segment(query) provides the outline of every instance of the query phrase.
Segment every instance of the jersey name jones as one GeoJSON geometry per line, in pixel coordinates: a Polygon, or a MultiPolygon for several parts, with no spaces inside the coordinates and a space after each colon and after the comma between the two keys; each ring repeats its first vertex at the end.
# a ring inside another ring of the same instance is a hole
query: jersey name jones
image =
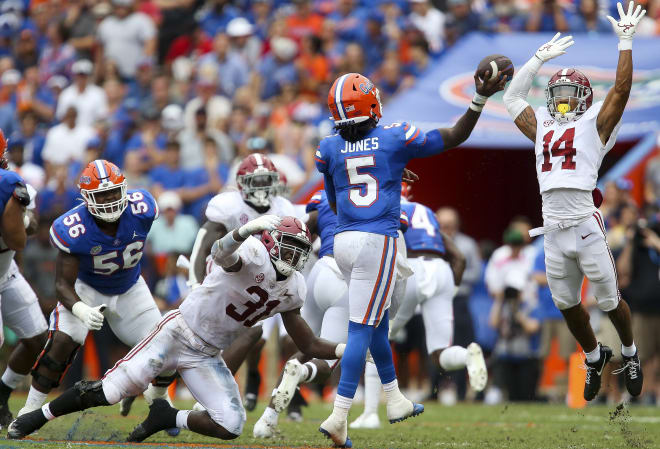
{"type": "Polygon", "coordinates": [[[345,142],[345,148],[341,150],[341,153],[348,153],[364,151],[370,151],[379,149],[378,137],[371,137],[373,138],[368,138],[355,142],[345,142]]]}

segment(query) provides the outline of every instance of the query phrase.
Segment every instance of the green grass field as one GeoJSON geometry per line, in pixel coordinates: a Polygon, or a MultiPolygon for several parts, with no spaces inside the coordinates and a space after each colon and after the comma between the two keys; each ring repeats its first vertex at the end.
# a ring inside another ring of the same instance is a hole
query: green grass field
{"type": "MultiPolygon", "coordinates": [[[[425,414],[395,425],[385,424],[381,430],[349,431],[355,448],[421,448],[534,449],[540,448],[575,449],[597,448],[618,449],[643,448],[647,449],[660,448],[660,408],[641,407],[621,408],[594,406],[581,410],[572,410],[564,406],[516,404],[495,406],[463,405],[448,407],[427,403],[425,414]]],[[[99,408],[62,418],[48,424],[29,440],[19,441],[0,439],[0,448],[24,448],[28,447],[73,449],[80,447],[124,448],[133,447],[160,447],[164,448],[219,447],[259,448],[268,447],[327,447],[327,441],[317,430],[320,423],[330,413],[331,405],[316,403],[305,409],[304,423],[292,423],[282,417],[280,423],[281,434],[277,439],[266,442],[252,438],[252,426],[261,414],[263,406],[249,414],[243,436],[228,445],[223,442],[184,431],[175,439],[162,432],[152,437],[143,444],[116,443],[124,440],[132,428],[146,416],[146,405],[141,399],[135,402],[131,416],[120,417],[117,406],[99,408]]],[[[12,410],[18,410],[23,402],[22,397],[12,402],[12,410]]],[[[358,403],[351,414],[351,419],[358,415],[361,408],[358,403]]],[[[178,406],[191,407],[192,403],[182,401],[178,406]]]]}

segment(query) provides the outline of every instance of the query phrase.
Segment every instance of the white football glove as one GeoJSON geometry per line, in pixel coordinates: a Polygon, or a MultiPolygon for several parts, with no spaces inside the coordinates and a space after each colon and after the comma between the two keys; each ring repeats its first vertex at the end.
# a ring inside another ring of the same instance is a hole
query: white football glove
{"type": "Polygon", "coordinates": [[[246,238],[251,235],[264,231],[271,231],[277,227],[281,222],[281,217],[274,215],[263,215],[248,222],[239,228],[238,231],[239,235],[243,238],[246,238]]]}
{"type": "Polygon", "coordinates": [[[627,13],[624,13],[621,2],[617,3],[617,7],[620,17],[619,21],[608,15],[607,18],[611,23],[614,31],[618,36],[620,40],[618,47],[619,51],[632,49],[632,40],[638,24],[647,12],[641,5],[637,5],[637,8],[634,8],[634,1],[630,1],[627,13]]]}
{"type": "Polygon", "coordinates": [[[566,53],[567,48],[574,44],[571,35],[558,39],[561,33],[557,33],[551,40],[539,48],[535,54],[535,56],[545,63],[550,60],[566,53]]]}
{"type": "Polygon", "coordinates": [[[347,344],[341,343],[337,345],[335,349],[335,354],[337,358],[337,359],[341,359],[345,351],[346,345],[347,344]]]}
{"type": "Polygon", "coordinates": [[[93,308],[89,306],[81,301],[77,301],[72,308],[72,313],[83,322],[84,325],[90,330],[98,330],[102,327],[104,319],[103,311],[107,306],[104,304],[93,308]]]}

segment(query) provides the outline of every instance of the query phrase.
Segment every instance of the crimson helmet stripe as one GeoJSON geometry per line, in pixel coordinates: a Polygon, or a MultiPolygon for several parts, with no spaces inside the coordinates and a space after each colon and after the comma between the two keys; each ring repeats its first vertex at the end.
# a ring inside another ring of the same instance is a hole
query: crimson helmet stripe
{"type": "Polygon", "coordinates": [[[335,101],[339,115],[340,115],[340,119],[344,120],[347,118],[343,104],[341,98],[342,98],[342,94],[344,83],[349,74],[345,74],[338,79],[336,83],[335,92],[335,101]]]}
{"type": "Polygon", "coordinates": [[[95,160],[94,162],[97,169],[99,175],[99,179],[104,179],[108,177],[109,176],[106,170],[104,165],[104,161],[100,160],[95,160]]]}

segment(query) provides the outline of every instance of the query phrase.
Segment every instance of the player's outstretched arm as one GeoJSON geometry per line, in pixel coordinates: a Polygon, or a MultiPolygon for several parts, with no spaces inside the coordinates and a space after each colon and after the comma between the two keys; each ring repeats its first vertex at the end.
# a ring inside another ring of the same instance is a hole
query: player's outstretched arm
{"type": "Polygon", "coordinates": [[[214,242],[227,234],[227,229],[223,224],[214,222],[209,220],[199,230],[192,250],[189,271],[189,285],[196,285],[201,284],[206,274],[206,257],[210,252],[214,242]]]}
{"type": "Polygon", "coordinates": [[[601,108],[597,120],[597,128],[602,144],[607,143],[613,131],[621,119],[623,113],[628,100],[632,85],[633,64],[632,57],[632,41],[637,25],[646,12],[639,4],[635,9],[633,0],[629,4],[628,10],[625,14],[621,3],[617,3],[617,7],[620,17],[618,21],[611,17],[607,16],[620,40],[618,45],[619,55],[615,83],[608,93],[601,108]]]}
{"type": "Polygon", "coordinates": [[[503,99],[508,112],[516,125],[524,135],[534,143],[536,140],[536,134],[537,120],[533,109],[526,100],[534,78],[543,64],[549,60],[566,53],[566,49],[574,43],[571,36],[567,36],[560,38],[561,33],[557,33],[552,40],[541,46],[530,60],[520,69],[515,74],[504,94],[503,99]]]}
{"type": "Polygon", "coordinates": [[[25,207],[16,197],[12,196],[7,203],[3,212],[0,222],[0,232],[6,245],[12,250],[17,251],[24,249],[27,241],[27,237],[24,220],[24,215],[25,207]]]}
{"type": "Polygon", "coordinates": [[[293,310],[281,313],[284,326],[298,348],[302,353],[309,357],[327,360],[340,358],[343,353],[345,345],[331,342],[317,337],[305,321],[300,314],[300,309],[293,310]]]}
{"type": "Polygon", "coordinates": [[[469,108],[466,112],[457,122],[452,128],[442,128],[438,129],[442,138],[443,148],[445,150],[453,148],[461,144],[469,137],[479,118],[482,110],[488,98],[495,93],[504,89],[506,82],[506,77],[499,71],[496,77],[491,77],[492,72],[488,71],[485,74],[486,81],[482,82],[476,71],[474,77],[476,88],[476,93],[469,108]]]}
{"type": "Polygon", "coordinates": [[[216,241],[211,248],[211,253],[214,263],[222,267],[229,272],[235,272],[240,270],[242,263],[239,256],[236,252],[242,243],[251,235],[265,231],[271,231],[277,227],[281,222],[281,218],[275,215],[263,215],[250,221],[238,228],[228,233],[221,239],[216,241]]]}

